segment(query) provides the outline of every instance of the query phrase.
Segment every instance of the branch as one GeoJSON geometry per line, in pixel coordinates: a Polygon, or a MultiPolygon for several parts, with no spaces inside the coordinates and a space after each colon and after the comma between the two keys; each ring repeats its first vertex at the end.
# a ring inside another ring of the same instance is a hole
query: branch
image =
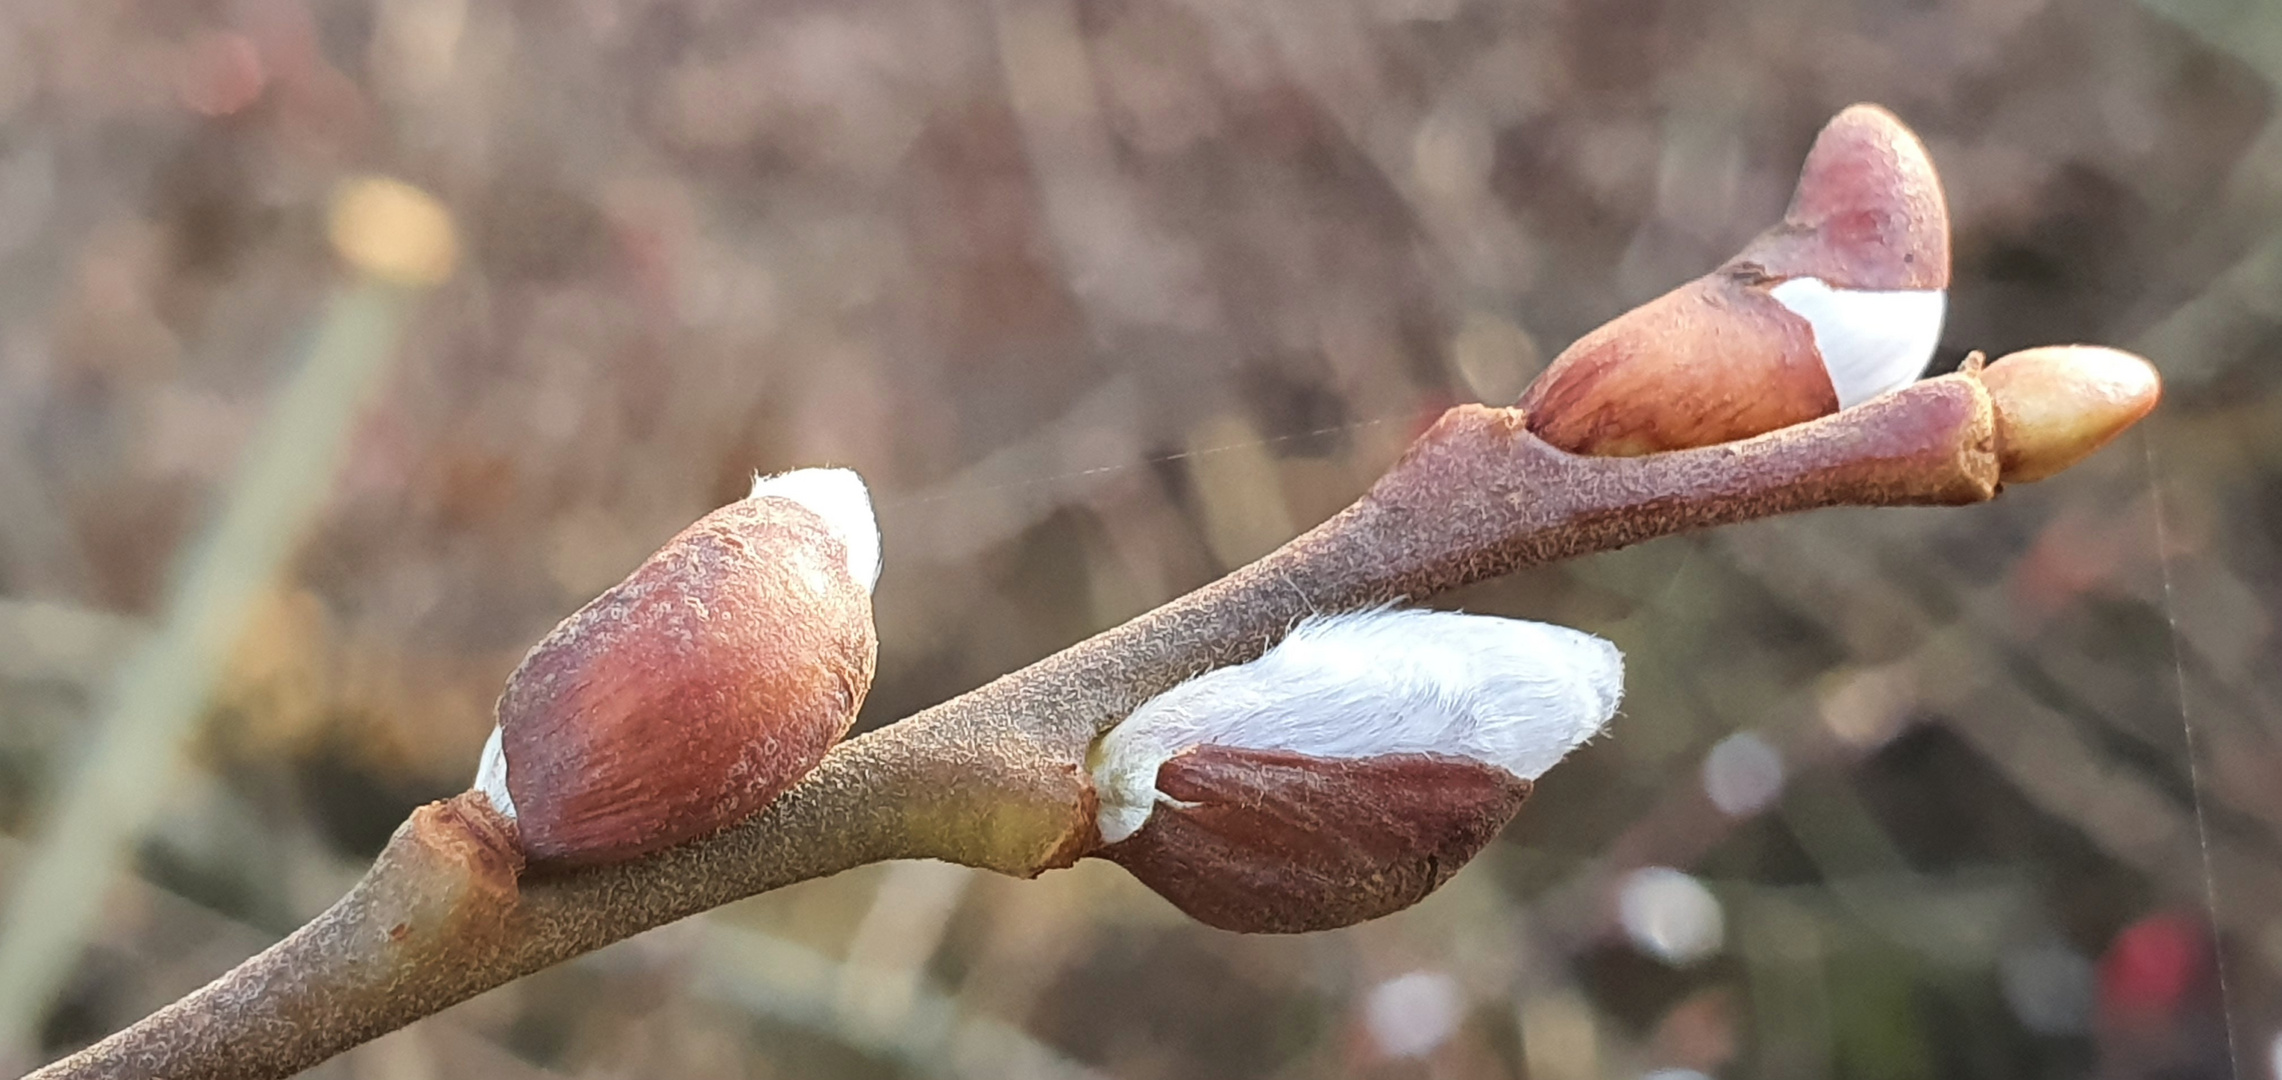
{"type": "Polygon", "coordinates": [[[1450,410],[1354,505],[1264,558],[1190,594],[959,697],[841,745],[769,809],[727,830],[634,861],[571,872],[528,874],[488,803],[472,793],[418,809],[355,888],[310,924],[207,986],[95,1046],[33,1074],[36,1080],[91,1077],[283,1077],[517,977],[665,923],[764,891],[884,859],[933,857],[1025,877],[1070,865],[1099,846],[1085,756],[1092,741],[1142,703],[1200,672],[1258,657],[1304,615],[1426,597],[1510,571],[1690,530],[1825,506],[1967,504],[1994,496],[1999,474],[1996,412],[1976,370],[1924,382],[1857,408],[1739,443],[1630,458],[1574,457],[1527,433],[1520,410],[1465,406],[1450,410]]]}

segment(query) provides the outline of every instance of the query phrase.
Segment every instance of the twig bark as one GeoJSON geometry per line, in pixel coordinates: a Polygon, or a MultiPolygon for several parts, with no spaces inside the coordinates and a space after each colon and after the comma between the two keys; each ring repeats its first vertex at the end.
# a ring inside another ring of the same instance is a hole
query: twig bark
{"type": "Polygon", "coordinates": [[[1184,597],[911,718],[843,744],[771,808],[726,831],[628,863],[554,875],[525,875],[479,795],[419,809],[356,888],[308,926],[199,991],[87,1050],[34,1074],[40,1080],[95,1077],[282,1077],[509,980],[647,929],[760,892],[887,858],[933,857],[1026,877],[1069,865],[1098,845],[1084,757],[1095,738],[1141,703],[1200,672],[1257,657],[1304,615],[1425,597],[1513,570],[1690,530],[1824,506],[1962,504],[1988,499],[1997,489],[1996,432],[1990,397],[1972,372],[1927,381],[1864,406],[1744,442],[1630,459],[1565,455],[1526,433],[1518,410],[1465,406],[1450,410],[1356,504],[1264,558],[1184,597]]]}

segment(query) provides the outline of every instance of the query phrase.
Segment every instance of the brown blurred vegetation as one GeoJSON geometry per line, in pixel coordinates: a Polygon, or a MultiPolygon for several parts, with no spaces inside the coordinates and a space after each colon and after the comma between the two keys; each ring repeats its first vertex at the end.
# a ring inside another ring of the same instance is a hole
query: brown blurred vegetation
{"type": "Polygon", "coordinates": [[[2282,1018],[2282,393],[2282,6],[2214,0],[1605,0],[1011,0],[852,1],[18,0],[0,11],[0,832],[0,881],[79,762],[116,661],[156,616],[274,388],[350,278],[325,241],[330,193],[352,176],[394,175],[436,194],[461,230],[459,274],[402,311],[404,337],[320,519],[242,637],[196,741],[124,880],[101,897],[101,930],[42,1024],[43,1058],[91,1040],[211,977],[332,901],[412,806],[466,785],[502,677],[544,630],[759,470],[846,463],[874,485],[885,537],[880,674],[865,721],[885,724],[1205,582],[1343,506],[1437,410],[1460,400],[1508,401],[1568,339],[1722,259],[1776,216],[1814,129],[1851,101],[1883,102],[1923,133],[1950,187],[1958,265],[1941,356],[2081,339],[2142,349],[2164,369],[2170,397],[2144,429],[2067,475],[1967,510],[1813,513],[1514,576],[1448,602],[1585,627],[1625,647],[1629,699],[1611,734],[1550,775],[1507,836],[1430,902],[1379,924],[1300,938],[1240,938],[1190,924],[1119,872],[1092,864],[1026,884],[936,865],[869,868],[737,905],[518,983],[324,1066],[322,1076],[1474,1076],[2217,1077],[2264,1076],[2282,1018]],[[1686,869],[1717,897],[1725,934],[1707,957],[1660,959],[1618,925],[1620,885],[1648,865],[1686,869]],[[1781,787],[1738,805],[1723,761],[1764,768],[1772,749],[1781,787]],[[1438,972],[1435,993],[1373,995],[1388,979],[1438,972]]]}

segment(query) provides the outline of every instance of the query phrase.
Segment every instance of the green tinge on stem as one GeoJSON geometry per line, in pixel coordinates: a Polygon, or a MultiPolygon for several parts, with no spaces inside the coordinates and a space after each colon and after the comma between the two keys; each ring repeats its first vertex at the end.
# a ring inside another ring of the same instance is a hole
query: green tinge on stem
{"type": "Polygon", "coordinates": [[[160,626],[122,665],[110,685],[85,757],[64,784],[0,919],[0,1058],[27,1050],[45,1009],[75,962],[102,909],[101,899],[140,833],[162,805],[177,761],[255,605],[324,503],[347,452],[357,413],[386,370],[403,326],[406,294],[386,286],[362,283],[334,294],[301,361],[286,381],[243,452],[214,521],[177,564],[160,626]]]}

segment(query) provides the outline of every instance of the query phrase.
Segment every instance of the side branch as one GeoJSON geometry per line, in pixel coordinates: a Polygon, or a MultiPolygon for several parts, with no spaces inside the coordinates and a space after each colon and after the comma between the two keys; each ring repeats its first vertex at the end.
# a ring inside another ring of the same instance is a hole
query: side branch
{"type": "Polygon", "coordinates": [[[1356,504],[1268,556],[1180,599],[899,723],[847,742],[767,810],[727,830],[629,862],[566,873],[526,875],[492,834],[488,804],[472,794],[416,811],[360,884],[318,920],[194,994],[85,1051],[34,1074],[40,1080],[95,1077],[282,1077],[512,979],[648,929],[743,897],[883,859],[933,857],[1025,876],[1067,866],[1099,844],[1084,756],[1094,739],[1146,700],[1203,671],[1256,658],[1306,615],[1430,596],[1519,568],[1611,549],[1668,534],[1829,505],[1963,504],[1991,498],[1998,485],[1998,445],[1991,398],[1973,372],[1926,381],[1855,409],[1739,443],[1632,458],[1573,457],[1528,434],[1516,409],[1453,408],[1356,504]]]}

